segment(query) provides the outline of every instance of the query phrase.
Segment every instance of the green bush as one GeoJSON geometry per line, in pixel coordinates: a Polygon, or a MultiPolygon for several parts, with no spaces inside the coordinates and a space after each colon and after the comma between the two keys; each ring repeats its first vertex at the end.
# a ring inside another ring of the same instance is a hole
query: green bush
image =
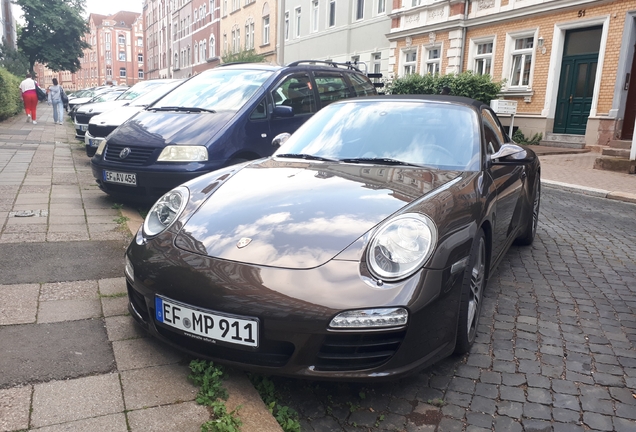
{"type": "Polygon", "coordinates": [[[0,121],[7,119],[19,113],[23,108],[23,104],[19,87],[21,80],[7,71],[6,69],[0,67],[0,121]]]}
{"type": "Polygon", "coordinates": [[[423,75],[413,74],[400,78],[394,80],[386,86],[386,94],[439,94],[444,87],[449,87],[451,95],[463,96],[475,99],[483,102],[489,104],[491,99],[496,99],[504,82],[494,82],[489,75],[478,75],[468,71],[460,74],[434,75],[429,74],[423,75]]]}
{"type": "Polygon", "coordinates": [[[542,139],[542,133],[536,133],[532,138],[526,137],[521,130],[522,129],[517,129],[514,133],[512,137],[513,141],[519,144],[530,145],[538,145],[542,139]]]}

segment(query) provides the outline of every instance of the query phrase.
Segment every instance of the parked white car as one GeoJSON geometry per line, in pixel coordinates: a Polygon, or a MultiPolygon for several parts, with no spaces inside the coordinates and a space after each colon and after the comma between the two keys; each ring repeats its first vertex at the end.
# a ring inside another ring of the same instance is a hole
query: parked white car
{"type": "MultiPolygon", "coordinates": [[[[84,139],[87,156],[92,157],[95,153],[101,142],[105,140],[108,135],[120,125],[140,111],[158,100],[183,82],[183,80],[161,79],[163,80],[154,80],[158,85],[153,86],[150,90],[138,97],[132,100],[128,100],[123,104],[116,105],[113,110],[112,108],[92,116],[88,120],[84,139]]],[[[111,102],[112,105],[119,100],[111,102]]]]}

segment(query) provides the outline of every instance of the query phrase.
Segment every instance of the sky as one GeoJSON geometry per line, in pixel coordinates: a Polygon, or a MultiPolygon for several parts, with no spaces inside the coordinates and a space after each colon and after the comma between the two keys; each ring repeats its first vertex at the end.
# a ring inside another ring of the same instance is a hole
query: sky
{"type": "Polygon", "coordinates": [[[87,17],[91,13],[106,15],[110,15],[121,11],[142,12],[143,0],[86,0],[85,7],[87,17]]]}

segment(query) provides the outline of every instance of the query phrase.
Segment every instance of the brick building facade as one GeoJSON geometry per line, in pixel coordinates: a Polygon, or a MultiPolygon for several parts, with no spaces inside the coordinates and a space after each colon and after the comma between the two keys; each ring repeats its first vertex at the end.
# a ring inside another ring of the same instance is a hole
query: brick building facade
{"type": "Polygon", "coordinates": [[[636,83],[634,76],[634,46],[636,42],[636,3],[629,0],[608,1],[518,0],[478,0],[441,2],[437,0],[394,0],[391,31],[388,36],[391,45],[390,72],[393,76],[426,72],[452,73],[467,71],[490,74],[496,81],[505,80],[500,97],[517,101],[517,114],[513,121],[528,137],[538,132],[543,135],[580,136],[586,145],[606,145],[610,140],[620,138],[631,139],[635,119],[636,83]]]}

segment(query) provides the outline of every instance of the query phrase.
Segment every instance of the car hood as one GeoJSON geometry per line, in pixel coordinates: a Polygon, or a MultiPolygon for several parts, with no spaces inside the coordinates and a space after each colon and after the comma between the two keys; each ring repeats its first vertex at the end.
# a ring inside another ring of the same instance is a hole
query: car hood
{"type": "Polygon", "coordinates": [[[267,159],[246,166],[223,183],[197,210],[183,226],[176,239],[177,247],[199,254],[256,265],[301,269],[317,267],[329,261],[372,228],[408,204],[460,175],[456,172],[384,166],[302,163],[267,159]]]}
{"type": "Polygon", "coordinates": [[[140,144],[153,147],[162,147],[169,144],[206,145],[214,135],[226,125],[235,114],[234,112],[200,113],[174,112],[159,112],[150,110],[141,112],[133,118],[121,125],[109,138],[109,142],[116,144],[140,144]]]}
{"type": "Polygon", "coordinates": [[[127,120],[135,115],[135,114],[144,109],[144,107],[140,106],[122,106],[122,107],[102,113],[91,118],[89,124],[96,124],[102,126],[118,126],[122,124],[127,120]]]}
{"type": "Polygon", "coordinates": [[[83,113],[89,114],[102,113],[116,109],[122,107],[131,101],[119,100],[114,100],[116,101],[111,101],[95,103],[85,104],[76,111],[79,113],[83,113]]]}
{"type": "Polygon", "coordinates": [[[75,105],[80,104],[84,104],[88,102],[93,98],[91,97],[82,97],[78,98],[74,98],[69,100],[69,104],[75,105]]]}

